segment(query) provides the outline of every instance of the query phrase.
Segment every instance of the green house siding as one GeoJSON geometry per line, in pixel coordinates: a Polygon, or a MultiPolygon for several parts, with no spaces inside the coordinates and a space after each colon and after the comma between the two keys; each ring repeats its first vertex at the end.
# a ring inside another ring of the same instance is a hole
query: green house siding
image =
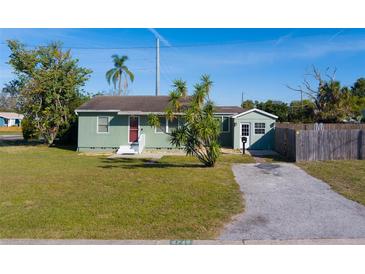
{"type": "MultiPolygon", "coordinates": [[[[80,151],[99,150],[115,150],[121,145],[127,145],[129,140],[128,128],[129,122],[129,115],[118,115],[115,113],[105,113],[79,112],[78,135],[78,148],[80,151]],[[98,116],[107,117],[109,118],[109,133],[97,133],[97,122],[98,116]]],[[[139,116],[139,128],[140,134],[144,132],[146,139],[145,148],[171,148],[172,146],[170,143],[168,134],[155,132],[155,128],[148,125],[148,117],[144,115],[139,116]]]]}
{"type": "Polygon", "coordinates": [[[128,142],[128,116],[123,116],[112,113],[83,113],[79,113],[78,134],[78,146],[79,150],[90,150],[91,148],[96,150],[105,149],[113,149],[117,148],[122,144],[128,142]],[[97,133],[97,116],[109,117],[109,133],[97,133]]]}
{"type": "Polygon", "coordinates": [[[148,123],[148,116],[140,116],[140,132],[145,134],[146,138],[145,137],[146,142],[145,145],[146,148],[171,148],[172,146],[170,143],[169,139],[169,135],[165,133],[161,133],[155,132],[155,127],[151,127],[148,123]]]}
{"type": "MultiPolygon", "coordinates": [[[[129,144],[129,115],[118,115],[117,113],[79,112],[78,135],[78,148],[80,151],[101,150],[106,150],[111,151],[116,150],[119,146],[129,144]],[[108,117],[109,125],[108,133],[97,133],[98,116],[108,117]]],[[[252,112],[237,118],[229,118],[229,131],[221,133],[219,139],[221,146],[239,149],[241,140],[240,135],[240,124],[246,122],[250,124],[250,149],[273,149],[274,145],[274,127],[275,119],[257,112],[252,112]],[[265,123],[265,134],[255,134],[254,123],[265,123]]],[[[145,134],[145,148],[172,148],[168,134],[156,132],[155,127],[149,126],[147,115],[139,115],[139,132],[145,134]]],[[[215,115],[220,118],[223,115],[215,115]]]]}
{"type": "Polygon", "coordinates": [[[246,123],[250,124],[250,136],[249,149],[255,149],[259,150],[268,149],[274,149],[274,133],[275,119],[269,116],[262,114],[258,112],[251,112],[234,119],[234,132],[233,141],[235,150],[240,148],[241,136],[240,137],[241,131],[241,123],[246,123]],[[265,123],[265,134],[255,134],[255,123],[265,123]]]}

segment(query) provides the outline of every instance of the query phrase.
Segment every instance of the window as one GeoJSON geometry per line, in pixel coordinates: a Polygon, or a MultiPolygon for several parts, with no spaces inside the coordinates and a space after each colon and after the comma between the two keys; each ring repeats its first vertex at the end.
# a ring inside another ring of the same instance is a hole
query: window
{"type": "Polygon", "coordinates": [[[255,134],[265,134],[265,123],[255,123],[255,134]]]}
{"type": "Polygon", "coordinates": [[[229,132],[229,119],[231,118],[227,117],[222,117],[221,130],[223,132],[229,132]]]}
{"type": "Polygon", "coordinates": [[[160,126],[158,127],[156,127],[155,132],[158,133],[166,133],[167,123],[166,121],[168,120],[164,117],[159,117],[159,122],[160,126]]]}
{"type": "Polygon", "coordinates": [[[179,122],[178,124],[178,120],[179,119],[175,118],[171,121],[168,121],[168,132],[170,133],[178,128],[179,122]]]}
{"type": "Polygon", "coordinates": [[[184,117],[180,116],[176,119],[178,119],[178,127],[180,127],[184,125],[185,125],[186,122],[184,117]]]}
{"type": "Polygon", "coordinates": [[[100,133],[108,133],[109,131],[109,119],[108,117],[104,117],[100,116],[99,118],[98,116],[98,121],[97,125],[98,123],[97,132],[100,133]]]}
{"type": "Polygon", "coordinates": [[[228,117],[220,116],[222,117],[218,117],[214,118],[217,119],[217,120],[220,124],[220,128],[221,132],[222,132],[226,133],[230,131],[230,118],[228,117]]]}
{"type": "Polygon", "coordinates": [[[250,132],[249,128],[250,128],[249,124],[241,124],[241,136],[250,136],[249,132],[250,132]]]}

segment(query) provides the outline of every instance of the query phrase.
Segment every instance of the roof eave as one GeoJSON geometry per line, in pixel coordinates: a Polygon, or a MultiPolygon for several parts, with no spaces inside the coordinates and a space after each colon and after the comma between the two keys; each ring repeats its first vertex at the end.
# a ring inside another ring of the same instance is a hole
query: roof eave
{"type": "Polygon", "coordinates": [[[80,113],[83,112],[111,112],[111,113],[115,112],[119,112],[119,110],[99,110],[83,109],[76,109],[75,112],[76,114],[80,112],[80,113]]]}
{"type": "MultiPolygon", "coordinates": [[[[160,115],[164,115],[167,113],[163,112],[152,112],[134,111],[129,111],[111,110],[100,110],[82,109],[76,109],[75,111],[76,115],[79,113],[92,113],[96,112],[105,113],[117,113],[117,115],[146,115],[153,114],[160,115]]],[[[173,113],[176,115],[181,115],[184,113],[173,113]]]]}
{"type": "Polygon", "coordinates": [[[215,115],[228,115],[232,116],[238,114],[237,112],[235,113],[221,112],[214,112],[215,115]]]}
{"type": "Polygon", "coordinates": [[[264,115],[271,117],[275,119],[278,119],[278,116],[275,115],[259,109],[255,108],[248,110],[241,113],[237,114],[231,117],[233,118],[237,118],[252,112],[256,112],[255,111],[264,115]]]}

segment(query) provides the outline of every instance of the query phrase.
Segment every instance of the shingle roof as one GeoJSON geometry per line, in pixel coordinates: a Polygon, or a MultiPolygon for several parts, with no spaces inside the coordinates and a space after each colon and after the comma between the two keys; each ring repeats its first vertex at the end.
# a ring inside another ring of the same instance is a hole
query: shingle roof
{"type": "Polygon", "coordinates": [[[248,110],[238,106],[216,106],[215,108],[215,112],[217,113],[221,113],[236,114],[244,112],[248,110]]]}
{"type": "MultiPolygon", "coordinates": [[[[81,106],[75,111],[107,111],[130,112],[139,112],[156,113],[160,113],[164,112],[169,102],[169,96],[97,96],[88,101],[81,106]]],[[[243,108],[235,106],[217,106],[214,112],[221,113],[236,114],[246,111],[243,108]]],[[[183,105],[188,103],[191,97],[187,97],[183,102],[183,105]]]]}
{"type": "Polygon", "coordinates": [[[23,119],[24,116],[21,114],[16,113],[12,112],[0,112],[0,117],[2,117],[8,119],[23,119]]]}

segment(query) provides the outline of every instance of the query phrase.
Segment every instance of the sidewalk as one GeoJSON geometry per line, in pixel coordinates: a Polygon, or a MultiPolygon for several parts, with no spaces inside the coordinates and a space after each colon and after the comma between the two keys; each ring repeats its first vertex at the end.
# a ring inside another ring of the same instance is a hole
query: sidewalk
{"type": "Polygon", "coordinates": [[[141,240],[87,240],[83,239],[77,240],[48,240],[42,239],[38,240],[28,239],[4,239],[0,240],[0,245],[365,245],[365,237],[360,239],[312,239],[290,240],[249,240],[235,241],[213,240],[141,240]]]}

